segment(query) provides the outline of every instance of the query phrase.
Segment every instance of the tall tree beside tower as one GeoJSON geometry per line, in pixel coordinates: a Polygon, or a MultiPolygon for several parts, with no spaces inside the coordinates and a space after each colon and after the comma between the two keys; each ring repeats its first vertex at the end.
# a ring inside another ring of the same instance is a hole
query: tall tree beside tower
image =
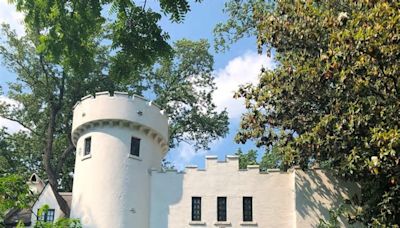
{"type": "MultiPolygon", "coordinates": [[[[19,36],[7,25],[3,25],[0,46],[0,54],[7,67],[17,75],[16,81],[10,83],[7,96],[17,102],[17,106],[4,103],[0,104],[0,115],[5,118],[16,121],[28,130],[27,141],[23,143],[32,145],[29,152],[35,155],[30,158],[37,158],[40,154],[43,159],[30,161],[39,170],[45,170],[49,182],[64,213],[68,215],[69,207],[58,193],[59,188],[70,191],[75,149],[70,136],[73,105],[83,96],[100,91],[124,91],[137,94],[149,93],[154,95],[170,113],[172,134],[170,140],[172,146],[182,141],[190,141],[199,148],[207,148],[209,142],[227,133],[227,115],[225,111],[217,112],[211,98],[214,87],[212,71],[213,58],[208,52],[208,44],[204,41],[180,41],[172,46],[167,42],[169,37],[158,25],[162,12],[174,22],[181,22],[190,8],[188,2],[179,0],[169,1],[160,0],[161,12],[155,12],[146,5],[146,1],[138,3],[129,0],[101,1],[71,0],[54,1],[44,0],[16,0],[11,2],[15,4],[18,10],[25,14],[25,35],[19,36]]],[[[15,151],[19,146],[9,149],[15,151]]]]}
{"type": "Polygon", "coordinates": [[[398,1],[344,0],[323,1],[315,0],[283,0],[275,1],[253,0],[240,1],[232,0],[225,5],[230,17],[227,22],[216,27],[216,39],[221,50],[242,37],[256,35],[258,51],[272,53],[278,63],[274,70],[261,70],[258,85],[246,85],[237,90],[236,97],[244,98],[248,112],[242,117],[240,129],[235,140],[243,143],[251,139],[256,140],[259,146],[268,148],[272,145],[282,155],[284,166],[299,165],[305,169],[313,161],[330,168],[341,177],[361,183],[362,199],[351,203],[359,209],[350,218],[370,225],[391,227],[400,224],[400,80],[400,5],[398,1]]]}

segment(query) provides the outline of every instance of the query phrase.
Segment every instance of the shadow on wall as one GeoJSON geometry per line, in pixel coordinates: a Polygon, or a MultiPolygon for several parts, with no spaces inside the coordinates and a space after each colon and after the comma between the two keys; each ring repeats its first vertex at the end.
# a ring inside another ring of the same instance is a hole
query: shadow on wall
{"type": "MultiPolygon", "coordinates": [[[[354,194],[359,192],[359,186],[353,182],[343,181],[323,170],[316,169],[307,171],[299,170],[295,170],[296,216],[296,222],[298,227],[317,227],[319,223],[319,219],[329,220],[329,210],[337,208],[340,204],[344,203],[344,199],[350,199],[354,194]]],[[[345,218],[341,218],[342,226],[348,226],[345,218]]]]}
{"type": "Polygon", "coordinates": [[[78,198],[75,203],[75,208],[79,208],[78,209],[75,213],[76,215],[80,215],[79,218],[82,224],[84,225],[88,225],[93,223],[93,222],[90,218],[94,217],[93,216],[92,212],[90,208],[91,207],[83,206],[84,205],[82,202],[82,197],[83,196],[75,194],[78,196],[73,196],[77,198],[78,198]]]}
{"type": "Polygon", "coordinates": [[[175,169],[170,171],[162,172],[153,171],[152,176],[152,185],[151,204],[150,227],[163,228],[168,228],[169,223],[168,219],[170,212],[170,206],[179,203],[181,200],[183,192],[183,182],[184,174],[176,171],[175,169]]]}

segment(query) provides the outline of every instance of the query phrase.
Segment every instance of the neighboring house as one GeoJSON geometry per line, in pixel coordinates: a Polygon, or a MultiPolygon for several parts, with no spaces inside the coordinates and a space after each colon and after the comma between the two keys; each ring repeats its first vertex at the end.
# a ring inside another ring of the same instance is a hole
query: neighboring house
{"type": "MultiPolygon", "coordinates": [[[[50,185],[51,184],[47,184],[39,196],[37,200],[34,204],[31,209],[32,213],[31,215],[32,227],[34,226],[37,220],[39,220],[47,222],[52,222],[59,218],[64,217],[64,213],[62,212],[60,207],[56,199],[53,191],[50,185]],[[49,207],[48,212],[44,213],[39,217],[38,216],[38,212],[40,208],[44,206],[44,205],[48,205],[49,207]]],[[[66,201],[69,206],[71,205],[72,193],[70,192],[60,192],[60,194],[66,201]]]]}
{"type": "MultiPolygon", "coordinates": [[[[199,169],[195,166],[188,166],[182,173],[172,170],[162,171],[160,165],[168,150],[168,117],[158,106],[138,96],[129,96],[125,93],[115,92],[112,96],[107,92],[102,92],[92,96],[84,97],[75,105],[72,132],[72,138],[76,148],[76,154],[72,201],[70,205],[72,218],[79,218],[83,227],[98,228],[122,227],[145,228],[231,227],[257,227],[261,228],[276,227],[317,227],[320,218],[328,219],[330,209],[337,206],[359,190],[354,183],[342,182],[320,169],[305,171],[294,168],[285,173],[275,169],[260,173],[258,165],[250,165],[244,170],[240,170],[238,156],[227,156],[225,161],[218,161],[217,156],[206,156],[205,169],[199,169]]],[[[37,214],[37,209],[46,203],[53,210],[41,219],[54,220],[62,215],[50,186],[45,186],[32,208],[32,212],[37,214]]],[[[62,193],[64,198],[71,200],[71,193],[62,193]]],[[[32,226],[38,218],[32,213],[32,226]]],[[[343,219],[342,226],[347,226],[343,219]]]]}
{"type": "MultiPolygon", "coordinates": [[[[15,227],[21,219],[24,223],[25,227],[34,227],[37,221],[38,220],[51,222],[56,220],[56,219],[64,216],[57,202],[52,189],[49,184],[45,184],[36,173],[32,175],[27,183],[32,194],[37,195],[37,198],[30,208],[19,210],[13,210],[9,212],[6,216],[5,223],[6,227],[15,227]],[[38,214],[39,209],[45,205],[49,205],[49,209],[46,214],[45,212],[39,219],[38,214]]],[[[72,196],[72,192],[60,192],[61,196],[65,199],[70,207],[72,196]]]]}

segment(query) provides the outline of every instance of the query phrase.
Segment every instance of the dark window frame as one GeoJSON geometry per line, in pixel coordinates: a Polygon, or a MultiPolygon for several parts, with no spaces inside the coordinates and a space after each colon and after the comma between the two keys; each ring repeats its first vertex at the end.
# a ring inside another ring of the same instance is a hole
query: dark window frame
{"type": "Polygon", "coordinates": [[[227,221],[227,197],[217,197],[217,221],[227,221]]]}
{"type": "Polygon", "coordinates": [[[84,141],[84,156],[90,155],[91,153],[91,136],[87,137],[86,137],[84,141]]]}
{"type": "Polygon", "coordinates": [[[136,137],[131,137],[130,156],[131,155],[138,157],[140,156],[140,145],[141,139],[136,137]]]}
{"type": "Polygon", "coordinates": [[[243,221],[248,222],[252,222],[253,220],[253,197],[243,197],[243,221]]]}
{"type": "Polygon", "coordinates": [[[192,215],[191,217],[192,221],[201,221],[201,197],[192,197],[192,215]]]}
{"type": "Polygon", "coordinates": [[[54,222],[55,213],[55,209],[48,209],[45,213],[44,211],[40,217],[38,216],[39,214],[39,210],[41,209],[38,209],[37,214],[37,221],[48,222],[54,222]]]}

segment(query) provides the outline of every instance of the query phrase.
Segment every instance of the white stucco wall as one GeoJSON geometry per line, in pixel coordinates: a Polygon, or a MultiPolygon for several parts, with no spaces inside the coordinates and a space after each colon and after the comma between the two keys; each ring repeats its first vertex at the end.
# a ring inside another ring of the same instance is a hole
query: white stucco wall
{"type": "Polygon", "coordinates": [[[162,228],[207,227],[222,227],[226,226],[235,227],[293,227],[294,223],[295,203],[294,197],[293,173],[284,173],[274,172],[266,174],[261,174],[256,166],[246,170],[239,170],[238,158],[231,156],[224,162],[217,161],[216,157],[208,157],[206,161],[206,170],[199,170],[196,168],[186,168],[185,174],[181,174],[170,172],[164,173],[152,172],[151,209],[151,228],[162,228]],[[192,196],[198,196],[202,198],[202,216],[201,223],[191,223],[191,204],[192,196]],[[253,197],[253,223],[243,223],[242,201],[244,196],[249,196],[253,197]],[[227,197],[227,223],[217,223],[217,196],[227,197]]]}
{"type": "Polygon", "coordinates": [[[54,221],[55,221],[59,218],[64,216],[64,215],[60,208],[52,190],[49,184],[47,184],[40,195],[36,202],[34,204],[32,208],[31,223],[32,221],[31,228],[32,226],[33,228],[36,223],[37,219],[36,217],[38,210],[39,209],[43,206],[47,204],[49,207],[49,209],[53,209],[55,210],[54,221]]]}
{"type": "Polygon", "coordinates": [[[117,227],[149,227],[150,197],[150,168],[160,168],[160,162],[164,153],[167,140],[167,118],[160,113],[160,109],[141,98],[131,98],[124,94],[116,94],[112,97],[105,93],[98,93],[95,99],[91,97],[79,102],[74,111],[73,130],[77,151],[75,165],[71,217],[80,218],[84,227],[102,228],[117,227]],[[140,156],[136,157],[130,155],[131,137],[140,138],[140,156]],[[89,156],[84,156],[84,142],[86,137],[91,137],[91,152],[89,156]]]}
{"type": "MultiPolygon", "coordinates": [[[[206,160],[206,170],[199,170],[195,167],[188,167],[183,174],[171,171],[167,172],[152,171],[151,206],[150,228],[219,227],[258,227],[262,228],[275,227],[296,227],[300,228],[307,227],[318,227],[321,219],[329,219],[329,210],[343,202],[343,199],[350,198],[352,194],[357,193],[359,188],[355,183],[341,181],[325,171],[318,169],[303,171],[299,169],[293,169],[286,172],[279,172],[259,173],[257,166],[249,166],[247,170],[239,170],[238,159],[233,156],[228,156],[225,162],[217,161],[216,156],[208,156],[206,160]],[[253,196],[253,223],[243,223],[242,196],[253,196]],[[201,197],[202,203],[202,217],[201,222],[191,222],[191,200],[193,196],[201,197]],[[227,223],[217,223],[217,196],[227,197],[227,223]]],[[[360,227],[360,224],[349,226],[342,217],[341,227],[360,227]]]]}
{"type": "MultiPolygon", "coordinates": [[[[327,171],[316,169],[305,171],[296,168],[295,175],[296,201],[296,223],[297,227],[318,227],[320,218],[327,220],[329,220],[329,210],[337,207],[344,202],[344,199],[350,199],[354,193],[358,193],[359,187],[356,183],[340,180],[332,175],[327,171]]],[[[345,218],[340,218],[341,227],[350,227],[345,218]]],[[[361,224],[356,224],[351,226],[357,227],[361,224]]]]}

